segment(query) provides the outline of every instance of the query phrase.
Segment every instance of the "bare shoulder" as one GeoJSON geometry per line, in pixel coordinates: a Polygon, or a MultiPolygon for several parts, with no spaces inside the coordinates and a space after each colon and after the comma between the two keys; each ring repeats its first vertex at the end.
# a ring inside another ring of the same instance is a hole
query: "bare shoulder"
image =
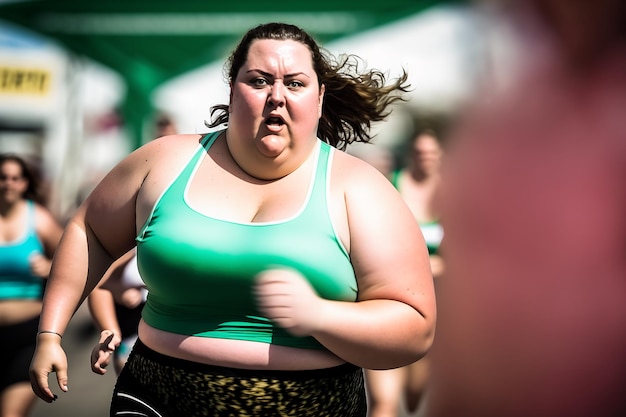
{"type": "Polygon", "coordinates": [[[334,152],[332,174],[334,179],[343,185],[348,190],[363,187],[367,188],[376,187],[380,187],[387,188],[391,185],[388,179],[377,169],[365,161],[355,156],[342,151],[337,150],[334,152]]]}
{"type": "Polygon", "coordinates": [[[145,144],[133,152],[131,155],[136,154],[142,158],[170,158],[182,154],[187,154],[198,147],[204,135],[196,134],[178,134],[165,136],[155,139],[145,144]]]}
{"type": "Polygon", "coordinates": [[[337,151],[334,156],[331,177],[331,191],[333,206],[337,209],[334,213],[338,230],[343,233],[342,239],[346,247],[350,246],[356,254],[359,242],[377,241],[385,238],[385,233],[419,233],[415,220],[403,199],[387,177],[383,175],[380,171],[358,157],[343,152],[337,151]],[[345,220],[344,224],[339,220],[345,220]]]}
{"type": "Polygon", "coordinates": [[[62,233],[63,229],[57,217],[53,215],[53,213],[45,207],[39,204],[35,204],[35,226],[37,234],[44,243],[44,246],[56,247],[62,233]]]}
{"type": "Polygon", "coordinates": [[[389,204],[393,205],[403,203],[399,194],[389,179],[377,169],[365,161],[357,157],[341,151],[336,151],[334,158],[332,172],[332,182],[334,190],[341,190],[344,194],[347,202],[352,201],[360,204],[369,205],[369,202],[375,202],[376,206],[383,208],[382,206],[389,204]]]}
{"type": "Polygon", "coordinates": [[[333,166],[333,181],[334,193],[340,192],[345,202],[345,209],[349,220],[352,248],[358,251],[359,242],[388,241],[393,240],[392,236],[405,238],[397,240],[412,241],[411,246],[420,244],[406,236],[420,236],[418,224],[404,200],[388,178],[377,169],[357,157],[341,152],[336,152],[336,156],[333,166]]]}
{"type": "Polygon", "coordinates": [[[52,213],[49,209],[38,203],[35,203],[35,217],[37,224],[55,226],[60,228],[58,220],[52,213]]]}
{"type": "Polygon", "coordinates": [[[107,175],[116,181],[122,178],[128,179],[132,182],[139,181],[140,184],[146,177],[152,173],[167,172],[179,166],[190,156],[199,145],[202,135],[194,134],[181,134],[177,135],[164,136],[150,141],[136,149],[127,156],[107,175]]]}

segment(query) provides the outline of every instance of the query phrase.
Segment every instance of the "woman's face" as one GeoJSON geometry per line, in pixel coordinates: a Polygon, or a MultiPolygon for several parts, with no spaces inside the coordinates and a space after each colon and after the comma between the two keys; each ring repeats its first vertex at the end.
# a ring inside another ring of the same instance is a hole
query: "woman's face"
{"type": "Polygon", "coordinates": [[[421,171],[432,174],[439,170],[441,158],[443,153],[440,145],[436,138],[429,133],[422,133],[417,137],[415,138],[412,151],[414,163],[421,168],[421,171]]]}
{"type": "Polygon", "coordinates": [[[321,116],[324,88],[318,88],[318,78],[314,70],[310,51],[307,46],[299,42],[290,40],[254,40],[250,47],[247,60],[239,71],[231,87],[229,126],[229,146],[236,148],[240,152],[256,152],[265,158],[285,160],[296,154],[307,154],[315,142],[318,123],[321,116]]]}
{"type": "Polygon", "coordinates": [[[6,202],[13,202],[18,201],[22,198],[28,187],[28,181],[24,176],[20,164],[14,161],[8,160],[0,165],[0,198],[6,202]]]}

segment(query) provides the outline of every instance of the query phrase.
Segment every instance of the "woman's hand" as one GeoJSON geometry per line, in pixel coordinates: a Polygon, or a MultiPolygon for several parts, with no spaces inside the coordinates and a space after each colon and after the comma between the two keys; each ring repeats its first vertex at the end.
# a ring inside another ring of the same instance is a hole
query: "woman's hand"
{"type": "Polygon", "coordinates": [[[100,335],[100,339],[97,345],[93,349],[91,355],[91,368],[93,372],[102,375],[106,373],[106,368],[110,363],[115,351],[121,342],[121,337],[110,330],[103,330],[100,335]]]}
{"type": "Polygon", "coordinates": [[[315,291],[304,277],[293,269],[278,269],[271,269],[258,274],[256,278],[255,293],[260,312],[293,335],[298,336],[309,336],[321,327],[320,310],[324,301],[315,291]]]}
{"type": "Polygon", "coordinates": [[[31,271],[34,276],[37,276],[42,278],[47,279],[50,273],[51,265],[51,260],[40,254],[32,254],[29,258],[29,263],[31,271]]]}
{"type": "Polygon", "coordinates": [[[32,388],[36,395],[46,402],[51,403],[58,397],[50,390],[49,385],[48,377],[50,373],[55,372],[58,384],[62,391],[67,392],[68,390],[67,357],[61,345],[59,335],[49,334],[39,334],[37,337],[37,346],[29,370],[32,388]]]}

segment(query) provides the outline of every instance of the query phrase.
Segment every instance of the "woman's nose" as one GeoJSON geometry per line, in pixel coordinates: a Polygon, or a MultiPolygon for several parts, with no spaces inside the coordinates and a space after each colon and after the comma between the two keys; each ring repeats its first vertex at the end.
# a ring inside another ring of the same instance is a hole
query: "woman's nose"
{"type": "Polygon", "coordinates": [[[268,101],[270,105],[278,107],[284,105],[284,86],[279,82],[275,82],[272,86],[268,101]]]}

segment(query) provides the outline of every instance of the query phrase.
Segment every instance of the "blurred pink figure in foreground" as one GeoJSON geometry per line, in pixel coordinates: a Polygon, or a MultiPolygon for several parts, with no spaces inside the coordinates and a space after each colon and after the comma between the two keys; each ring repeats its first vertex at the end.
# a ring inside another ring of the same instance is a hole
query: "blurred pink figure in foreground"
{"type": "Polygon", "coordinates": [[[523,56],[527,64],[511,90],[471,109],[452,136],[443,169],[442,220],[447,233],[442,246],[447,258],[446,280],[438,288],[439,309],[438,332],[432,352],[432,375],[428,417],[626,416],[626,139],[626,2],[608,0],[585,2],[535,0],[510,4],[530,6],[534,16],[532,36],[523,56]],[[546,50],[546,44],[553,48],[549,54],[534,54],[538,49],[546,50]]]}

